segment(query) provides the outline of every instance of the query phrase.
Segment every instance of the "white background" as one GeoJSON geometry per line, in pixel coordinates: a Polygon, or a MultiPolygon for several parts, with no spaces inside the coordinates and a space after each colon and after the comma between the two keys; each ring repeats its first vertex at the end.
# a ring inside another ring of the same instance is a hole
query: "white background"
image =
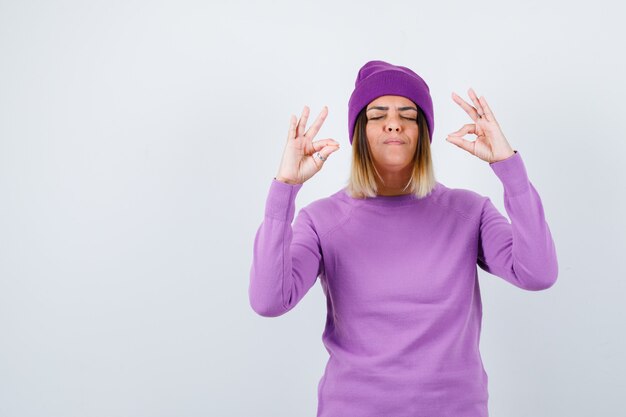
{"type": "Polygon", "coordinates": [[[617,1],[434,2],[406,1],[213,2],[209,1],[1,1],[0,6],[0,417],[33,416],[315,416],[318,384],[328,356],[321,342],[326,305],[319,281],[292,312],[277,318],[258,317],[249,306],[248,287],[254,235],[262,219],[266,195],[281,158],[290,116],[309,104],[314,119],[325,104],[330,113],[316,140],[332,136],[343,146],[299,192],[297,208],[336,192],[347,180],[351,150],[347,135],[347,104],[359,67],[374,58],[412,68],[429,83],[435,110],[433,149],[436,178],[449,187],[470,189],[490,197],[504,214],[502,185],[486,163],[443,139],[472,119],[450,98],[452,90],[466,98],[469,86],[487,98],[509,142],[522,156],[531,180],[539,192],[558,252],[559,281],[547,291],[527,292],[480,270],[484,314],[481,350],[489,378],[490,416],[614,416],[624,412],[626,307],[624,146],[624,6],[617,1]]]}

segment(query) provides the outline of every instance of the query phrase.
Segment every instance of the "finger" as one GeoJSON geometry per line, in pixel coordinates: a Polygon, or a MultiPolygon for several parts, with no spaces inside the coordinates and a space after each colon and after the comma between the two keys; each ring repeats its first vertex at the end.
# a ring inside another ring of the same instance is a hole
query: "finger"
{"type": "Polygon", "coordinates": [[[471,118],[475,121],[478,119],[478,113],[475,108],[468,103],[463,100],[460,96],[453,92],[452,95],[453,100],[462,107],[471,118]]]}
{"type": "Polygon", "coordinates": [[[309,114],[310,109],[305,105],[301,115],[301,117],[298,123],[297,128],[297,137],[299,137],[303,135],[306,124],[309,114]]]}
{"type": "Polygon", "coordinates": [[[450,136],[463,136],[467,134],[477,134],[477,128],[476,124],[466,124],[463,126],[458,130],[448,135],[450,136]]]}
{"type": "Polygon", "coordinates": [[[319,151],[324,157],[328,157],[328,156],[336,151],[341,148],[339,146],[331,145],[325,147],[320,151],[319,151]]]}
{"type": "Polygon", "coordinates": [[[481,117],[484,115],[484,111],[481,104],[480,103],[476,94],[472,88],[469,88],[468,93],[473,102],[475,106],[479,116],[481,117]]]}
{"type": "Polygon", "coordinates": [[[475,145],[473,141],[469,141],[459,136],[449,135],[446,139],[447,141],[452,143],[465,150],[472,154],[474,154],[474,147],[475,145]]]}
{"type": "Polygon", "coordinates": [[[490,121],[497,122],[494,115],[489,106],[484,96],[482,96],[479,100],[485,112],[485,116],[488,121],[490,121]]]}
{"type": "Polygon", "coordinates": [[[292,114],[290,117],[290,121],[288,133],[288,141],[291,140],[295,139],[296,135],[296,123],[297,121],[295,115],[292,114]]]}
{"type": "Polygon", "coordinates": [[[321,149],[326,146],[335,146],[340,147],[340,144],[336,141],[334,139],[328,138],[329,139],[318,140],[314,142],[312,142],[313,148],[317,151],[321,149]]]}
{"type": "Polygon", "coordinates": [[[304,135],[305,136],[311,140],[313,139],[318,132],[326,117],[328,113],[328,111],[327,106],[324,106],[322,110],[314,122],[312,126],[308,129],[304,135]]]}
{"type": "Polygon", "coordinates": [[[331,145],[329,145],[324,147],[318,151],[315,152],[312,156],[315,161],[319,161],[316,163],[322,163],[326,162],[325,160],[327,159],[329,155],[339,149],[339,146],[331,145]],[[323,159],[319,158],[319,155],[321,155],[323,159]]]}
{"type": "Polygon", "coordinates": [[[451,133],[451,135],[458,136],[463,136],[467,134],[475,134],[476,136],[480,136],[484,134],[484,133],[480,125],[481,124],[475,123],[477,124],[467,124],[462,127],[462,128],[455,132],[451,133]]]}

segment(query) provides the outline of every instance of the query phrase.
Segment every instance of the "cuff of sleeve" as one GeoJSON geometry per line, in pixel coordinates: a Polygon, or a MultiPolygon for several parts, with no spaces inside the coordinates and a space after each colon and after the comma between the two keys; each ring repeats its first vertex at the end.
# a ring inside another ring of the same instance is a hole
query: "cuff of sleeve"
{"type": "Polygon", "coordinates": [[[268,196],[266,200],[265,211],[265,216],[288,221],[293,220],[295,213],[295,200],[298,192],[303,184],[288,184],[273,178],[270,186],[268,196]]]}
{"type": "Polygon", "coordinates": [[[520,154],[517,150],[514,150],[514,154],[503,160],[492,163],[489,164],[492,169],[501,181],[503,184],[505,192],[510,196],[520,195],[529,189],[529,181],[526,169],[520,154]]]}

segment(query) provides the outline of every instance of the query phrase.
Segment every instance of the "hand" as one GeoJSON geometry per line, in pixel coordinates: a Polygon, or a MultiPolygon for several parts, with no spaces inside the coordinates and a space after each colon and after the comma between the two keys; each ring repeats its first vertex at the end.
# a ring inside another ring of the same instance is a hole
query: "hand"
{"type": "Polygon", "coordinates": [[[276,178],[281,181],[293,184],[303,183],[315,174],[322,168],[324,161],[318,157],[318,153],[325,159],[332,153],[339,149],[339,143],[333,139],[325,139],[312,142],[313,139],[318,132],[328,113],[327,106],[324,107],[311,127],[305,132],[306,123],[309,115],[309,108],[305,105],[300,119],[296,125],[296,115],[291,115],[287,141],[276,178]]]}
{"type": "Polygon", "coordinates": [[[471,87],[468,92],[476,108],[467,103],[459,96],[453,92],[452,95],[453,100],[462,107],[475,122],[475,124],[467,124],[457,131],[449,134],[446,140],[469,152],[475,156],[487,162],[492,163],[505,159],[513,155],[514,151],[506,139],[500,128],[500,127],[484,96],[479,99],[476,95],[471,87]],[[468,141],[462,137],[467,134],[475,134],[477,137],[475,141],[468,141]]]}

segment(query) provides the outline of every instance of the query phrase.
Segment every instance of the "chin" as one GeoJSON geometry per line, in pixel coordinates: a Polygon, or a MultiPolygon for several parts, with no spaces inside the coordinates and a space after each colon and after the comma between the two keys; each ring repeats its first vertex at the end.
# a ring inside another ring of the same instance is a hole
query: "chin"
{"type": "Polygon", "coordinates": [[[411,155],[398,153],[396,152],[390,152],[392,153],[387,153],[379,159],[383,161],[390,163],[394,163],[396,164],[401,163],[405,164],[409,162],[411,159],[411,155]]]}
{"type": "Polygon", "coordinates": [[[403,168],[410,164],[411,164],[411,160],[406,158],[386,158],[379,160],[379,162],[382,166],[393,168],[403,168]]]}

